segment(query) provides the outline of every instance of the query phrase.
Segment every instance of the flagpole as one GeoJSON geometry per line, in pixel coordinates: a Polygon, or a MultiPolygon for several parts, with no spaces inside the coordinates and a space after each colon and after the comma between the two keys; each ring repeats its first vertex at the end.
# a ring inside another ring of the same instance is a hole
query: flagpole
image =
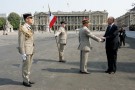
{"type": "Polygon", "coordinates": [[[58,41],[56,36],[55,38],[56,42],[58,51],[59,53],[59,58],[60,56],[60,51],[58,41]]]}
{"type": "MultiPolygon", "coordinates": [[[[51,33],[50,27],[48,23],[49,31],[51,33]]],[[[48,17],[49,20],[48,20],[50,24],[50,19],[48,17]]]]}
{"type": "MultiPolygon", "coordinates": [[[[58,51],[59,53],[59,58],[60,56],[60,51],[58,43],[57,37],[55,37],[56,42],[58,51]]],[[[50,10],[49,4],[48,3],[49,15],[51,11],[50,10]]],[[[49,27],[49,32],[50,30],[50,25],[49,27]]],[[[50,24],[50,19],[49,22],[50,24]]]]}
{"type": "MultiPolygon", "coordinates": [[[[50,7],[48,3],[49,14],[50,16],[50,7]]],[[[50,24],[50,19],[48,15],[48,21],[50,24]]],[[[50,34],[51,33],[49,24],[48,23],[49,29],[50,34]]]]}

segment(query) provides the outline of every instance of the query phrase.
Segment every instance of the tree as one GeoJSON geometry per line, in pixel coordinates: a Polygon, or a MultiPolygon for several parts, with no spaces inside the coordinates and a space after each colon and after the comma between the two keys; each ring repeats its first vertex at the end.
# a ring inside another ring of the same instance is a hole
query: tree
{"type": "Polygon", "coordinates": [[[6,19],[2,17],[0,17],[0,29],[1,29],[5,28],[3,27],[6,23],[6,19]]]}
{"type": "Polygon", "coordinates": [[[15,30],[17,30],[19,27],[20,21],[20,17],[17,13],[13,12],[9,14],[8,19],[8,20],[15,30]]]}

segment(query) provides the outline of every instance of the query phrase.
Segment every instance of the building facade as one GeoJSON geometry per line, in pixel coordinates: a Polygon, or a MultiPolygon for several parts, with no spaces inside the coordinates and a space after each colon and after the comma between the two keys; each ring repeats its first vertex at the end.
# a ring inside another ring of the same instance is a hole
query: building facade
{"type": "MultiPolygon", "coordinates": [[[[85,11],[81,12],[73,12],[75,11],[69,12],[63,12],[60,11],[56,12],[52,12],[53,15],[57,16],[57,20],[55,24],[52,29],[57,30],[58,30],[61,21],[65,21],[67,23],[66,28],[66,30],[75,30],[82,27],[82,21],[84,18],[88,18],[91,25],[90,25],[89,29],[93,30],[97,30],[102,31],[100,30],[105,30],[107,26],[106,19],[107,21],[108,13],[105,11],[93,11],[83,12],[85,11]]],[[[37,13],[37,11],[34,15],[34,24],[33,26],[34,30],[39,31],[37,30],[46,31],[49,29],[49,16],[48,12],[41,12],[37,13]]]]}
{"type": "Polygon", "coordinates": [[[134,8],[128,11],[128,12],[121,16],[116,19],[117,25],[120,27],[129,27],[135,25],[135,6],[134,8]]]}
{"type": "Polygon", "coordinates": [[[0,17],[2,17],[6,19],[6,15],[7,17],[6,13],[0,13],[0,17]]]}

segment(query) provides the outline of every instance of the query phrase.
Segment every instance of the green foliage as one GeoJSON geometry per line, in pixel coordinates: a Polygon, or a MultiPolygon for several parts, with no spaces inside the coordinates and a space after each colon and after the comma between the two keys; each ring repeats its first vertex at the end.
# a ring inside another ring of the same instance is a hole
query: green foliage
{"type": "Polygon", "coordinates": [[[8,19],[8,20],[15,30],[17,30],[19,28],[20,22],[20,17],[17,13],[13,12],[9,14],[8,19]]]}
{"type": "Polygon", "coordinates": [[[0,29],[1,29],[5,28],[3,27],[6,23],[6,19],[2,17],[0,17],[0,29]]]}

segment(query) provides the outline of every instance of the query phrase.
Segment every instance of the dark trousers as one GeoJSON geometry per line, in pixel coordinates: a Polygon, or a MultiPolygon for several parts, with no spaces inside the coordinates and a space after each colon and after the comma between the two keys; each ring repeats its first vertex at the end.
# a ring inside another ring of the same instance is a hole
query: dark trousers
{"type": "Polygon", "coordinates": [[[107,70],[111,72],[116,72],[117,67],[116,63],[117,59],[117,53],[118,49],[107,50],[106,48],[106,52],[108,64],[108,69],[107,70]]]}
{"type": "Polygon", "coordinates": [[[122,42],[124,47],[125,45],[125,37],[120,37],[120,46],[122,46],[122,42]]]}

